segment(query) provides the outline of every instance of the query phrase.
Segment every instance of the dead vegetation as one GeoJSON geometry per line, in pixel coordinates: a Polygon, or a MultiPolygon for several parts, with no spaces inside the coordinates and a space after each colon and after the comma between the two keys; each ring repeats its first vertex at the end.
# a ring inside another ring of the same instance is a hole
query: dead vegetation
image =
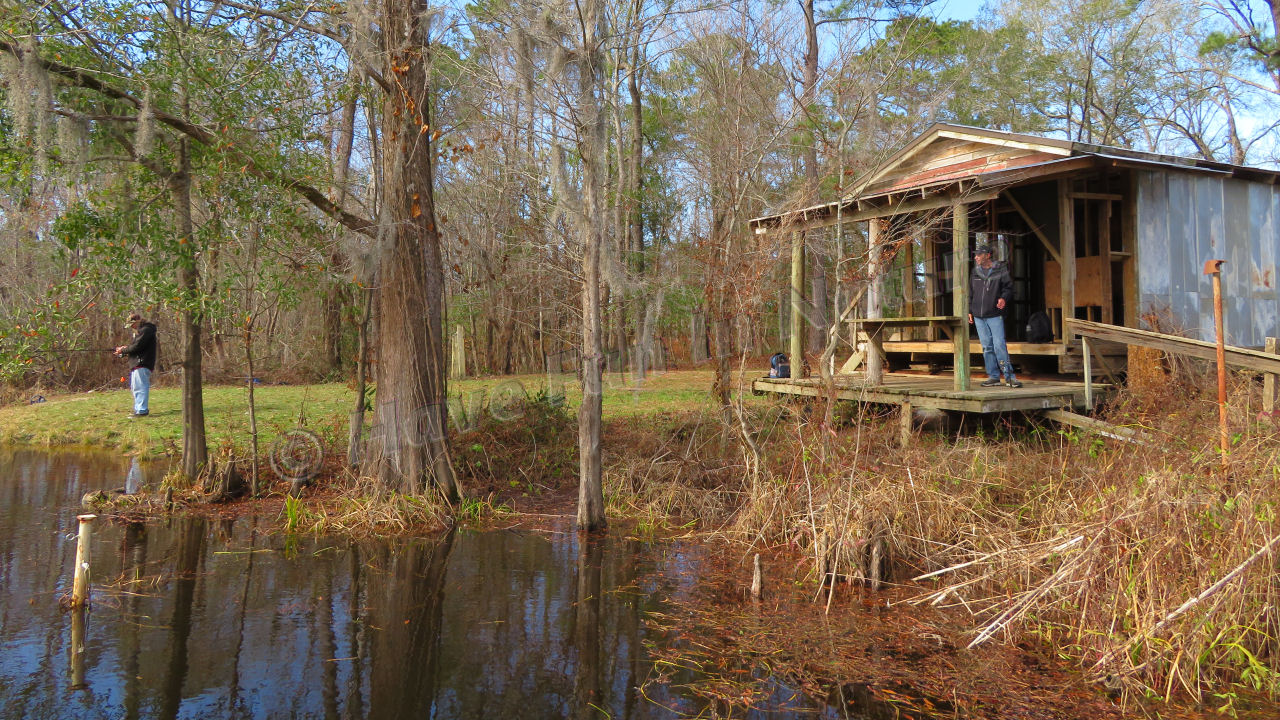
{"type": "MultiPolygon", "coordinates": [[[[727,540],[748,554],[763,550],[801,557],[810,597],[827,609],[845,600],[844,588],[884,583],[898,602],[964,616],[969,629],[959,646],[1037,642],[1082,668],[1092,679],[1129,700],[1191,700],[1233,710],[1239,693],[1280,690],[1280,542],[1275,506],[1280,499],[1280,425],[1258,414],[1259,387],[1251,377],[1234,377],[1231,397],[1233,444],[1228,473],[1222,471],[1211,382],[1193,367],[1183,367],[1162,382],[1139,383],[1099,413],[1109,422],[1141,429],[1157,443],[1138,445],[1022,419],[920,432],[906,448],[899,447],[897,417],[859,414],[820,428],[821,405],[775,405],[749,412],[727,429],[720,413],[694,410],[614,423],[606,429],[606,497],[612,518],[631,517],[640,533],[687,530],[727,540]]],[[[455,521],[489,522],[515,510],[571,512],[575,488],[573,418],[562,409],[534,401],[522,408],[519,423],[484,417],[455,436],[456,464],[472,499],[450,509],[441,500],[395,493],[355,481],[322,480],[301,499],[286,498],[283,487],[270,488],[262,506],[289,530],[389,534],[432,531],[455,521]]],[[[197,499],[178,492],[174,502],[194,507],[197,499]]],[[[321,477],[339,477],[336,466],[321,477]]]]}
{"type": "Polygon", "coordinates": [[[617,509],[644,517],[697,517],[699,526],[750,548],[790,548],[807,556],[816,601],[830,605],[836,582],[897,583],[911,588],[911,603],[963,613],[973,625],[967,644],[1038,640],[1086,670],[1090,678],[1130,699],[1188,699],[1232,711],[1239,691],[1275,694],[1280,687],[1280,530],[1275,511],[1280,497],[1280,429],[1273,418],[1258,416],[1259,387],[1251,377],[1234,377],[1230,401],[1233,448],[1225,474],[1218,451],[1214,383],[1194,367],[1181,367],[1161,383],[1146,383],[1116,398],[1100,415],[1111,423],[1140,428],[1158,442],[1139,447],[1069,428],[1019,421],[917,437],[909,448],[897,447],[897,419],[862,416],[834,429],[817,427],[822,408],[792,405],[782,418],[774,410],[749,419],[760,464],[713,419],[670,424],[662,438],[612,464],[606,488],[617,509]]]}

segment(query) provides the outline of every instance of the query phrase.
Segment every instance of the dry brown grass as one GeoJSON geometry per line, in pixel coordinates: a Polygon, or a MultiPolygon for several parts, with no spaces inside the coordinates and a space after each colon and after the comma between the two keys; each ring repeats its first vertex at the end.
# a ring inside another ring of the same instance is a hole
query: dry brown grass
{"type": "Polygon", "coordinates": [[[1233,378],[1231,399],[1233,443],[1229,473],[1223,474],[1217,448],[1216,404],[1200,390],[1215,384],[1196,367],[1182,367],[1167,379],[1118,397],[1102,416],[1114,423],[1139,427],[1157,441],[1139,447],[1069,429],[1018,421],[949,435],[923,434],[908,448],[896,447],[896,420],[863,416],[834,431],[818,428],[801,405],[748,417],[758,456],[714,415],[692,419],[664,434],[665,439],[610,466],[608,489],[615,506],[629,514],[696,517],[700,526],[750,546],[790,546],[810,555],[816,599],[829,604],[832,581],[888,579],[916,587],[915,601],[970,614],[974,644],[1037,638],[1108,686],[1130,697],[1195,699],[1231,709],[1236,685],[1274,695],[1280,688],[1280,532],[1275,505],[1280,501],[1280,433],[1274,420],[1256,418],[1260,392],[1252,378],[1233,378]]]}

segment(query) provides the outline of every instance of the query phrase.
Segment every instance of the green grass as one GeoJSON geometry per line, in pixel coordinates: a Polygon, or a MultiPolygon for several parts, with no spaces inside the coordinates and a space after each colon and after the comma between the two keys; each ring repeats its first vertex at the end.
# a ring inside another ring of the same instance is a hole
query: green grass
{"type": "MultiPolygon", "coordinates": [[[[161,387],[152,389],[149,417],[131,419],[132,395],[126,390],[52,396],[44,403],[0,408],[0,442],[47,445],[82,445],[107,447],[153,455],[175,452],[180,446],[182,431],[180,387],[161,387]]],[[[299,411],[305,407],[308,428],[330,430],[338,422],[343,428],[353,401],[353,391],[340,384],[303,386],[257,386],[255,392],[260,443],[269,443],[281,430],[296,427],[299,411]]],[[[246,388],[242,386],[211,386],[204,389],[204,407],[210,448],[229,438],[241,448],[249,444],[249,420],[246,388]]]]}
{"type": "MultiPolygon", "coordinates": [[[[160,387],[152,389],[149,418],[131,418],[132,398],[127,390],[56,395],[43,404],[0,407],[0,442],[20,444],[95,446],[153,455],[178,452],[183,431],[179,387],[160,387]]],[[[260,445],[264,448],[282,431],[296,427],[300,410],[305,409],[306,427],[319,433],[330,447],[345,445],[348,416],[354,401],[354,391],[342,383],[311,385],[262,385],[255,388],[260,445]]],[[[653,417],[661,413],[705,407],[710,401],[711,372],[696,370],[652,374],[643,384],[624,374],[606,374],[603,406],[605,421],[653,417]]],[[[239,449],[249,444],[247,390],[242,386],[211,386],[204,389],[204,404],[210,449],[229,439],[239,449]]],[[[486,408],[492,398],[516,399],[522,391],[531,395],[549,387],[546,374],[461,380],[449,384],[449,393],[469,408],[486,408]]],[[[579,385],[571,375],[552,378],[551,387],[562,391],[571,410],[576,411],[581,399],[579,385]]]]}

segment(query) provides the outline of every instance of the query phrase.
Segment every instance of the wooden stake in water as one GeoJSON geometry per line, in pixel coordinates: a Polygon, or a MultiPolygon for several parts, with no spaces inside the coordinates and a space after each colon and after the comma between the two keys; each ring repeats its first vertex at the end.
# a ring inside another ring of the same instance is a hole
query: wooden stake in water
{"type": "Polygon", "coordinates": [[[71,645],[69,651],[70,677],[70,685],[72,689],[82,689],[86,687],[85,678],[86,609],[82,606],[74,608],[71,612],[71,645]]]}
{"type": "Polygon", "coordinates": [[[756,601],[761,600],[763,589],[763,575],[761,559],[758,553],[753,557],[753,576],[750,591],[751,598],[756,601]]]}
{"type": "Polygon", "coordinates": [[[92,522],[97,516],[93,514],[84,514],[77,517],[79,524],[79,529],[71,604],[72,607],[84,607],[88,605],[89,595],[90,543],[92,536],[92,522]]]}

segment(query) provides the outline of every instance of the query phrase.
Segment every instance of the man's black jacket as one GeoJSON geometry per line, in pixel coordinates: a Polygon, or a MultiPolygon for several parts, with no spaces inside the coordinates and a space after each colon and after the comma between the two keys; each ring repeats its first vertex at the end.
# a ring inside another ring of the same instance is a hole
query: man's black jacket
{"type": "Polygon", "coordinates": [[[972,269],[970,279],[970,312],[974,317],[987,318],[1002,315],[1003,311],[997,308],[997,300],[1003,298],[1007,307],[1013,302],[1013,283],[1006,264],[1001,262],[994,262],[989,275],[985,276],[979,265],[975,263],[972,269]]]}
{"type": "Polygon", "coordinates": [[[131,359],[133,368],[142,367],[154,372],[157,352],[156,325],[150,322],[144,322],[139,327],[132,341],[121,353],[131,359]]]}

